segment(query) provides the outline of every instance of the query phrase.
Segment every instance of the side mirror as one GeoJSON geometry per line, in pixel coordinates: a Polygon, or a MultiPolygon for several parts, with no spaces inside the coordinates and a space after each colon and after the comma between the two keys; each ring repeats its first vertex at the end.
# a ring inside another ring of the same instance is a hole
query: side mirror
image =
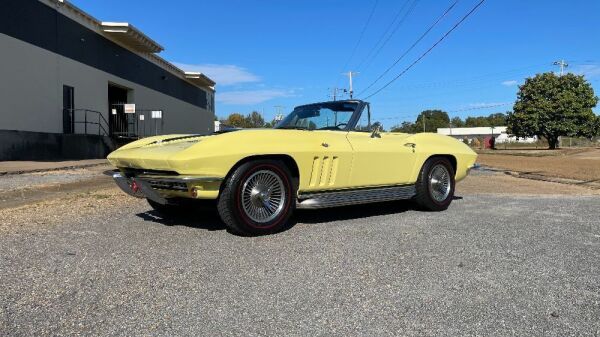
{"type": "Polygon", "coordinates": [[[381,138],[380,132],[381,128],[381,124],[378,122],[377,122],[372,125],[372,129],[371,138],[381,138]]]}

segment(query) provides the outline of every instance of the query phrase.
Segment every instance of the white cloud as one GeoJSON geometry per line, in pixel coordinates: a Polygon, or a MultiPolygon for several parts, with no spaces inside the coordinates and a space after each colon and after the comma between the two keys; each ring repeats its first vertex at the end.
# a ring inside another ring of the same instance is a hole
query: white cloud
{"type": "Polygon", "coordinates": [[[514,80],[506,80],[508,81],[503,81],[501,84],[505,86],[514,86],[518,84],[518,81],[514,80]]]}
{"type": "Polygon", "coordinates": [[[192,64],[187,64],[174,62],[173,64],[185,71],[201,72],[209,77],[219,85],[225,86],[243,83],[258,82],[262,79],[260,77],[252,73],[245,68],[234,65],[204,64],[200,64],[196,65],[192,64]]]}
{"type": "Polygon", "coordinates": [[[574,67],[572,72],[575,74],[580,75],[584,75],[586,79],[592,79],[590,78],[600,77],[600,65],[592,64],[587,64],[585,65],[579,65],[574,67]]]}
{"type": "Polygon", "coordinates": [[[237,105],[249,105],[258,104],[272,99],[286,97],[290,97],[294,96],[294,91],[290,90],[270,89],[265,89],[263,90],[246,90],[240,91],[218,92],[216,95],[216,99],[219,103],[237,105]]]}

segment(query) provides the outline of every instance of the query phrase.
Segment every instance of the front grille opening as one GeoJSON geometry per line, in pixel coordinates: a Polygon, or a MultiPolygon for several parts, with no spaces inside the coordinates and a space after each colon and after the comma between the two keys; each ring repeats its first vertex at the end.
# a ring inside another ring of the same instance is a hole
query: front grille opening
{"type": "Polygon", "coordinates": [[[135,177],[141,175],[149,175],[172,176],[176,176],[179,174],[178,173],[174,171],[160,170],[134,169],[136,168],[121,168],[122,172],[128,177],[135,177]]]}
{"type": "Polygon", "coordinates": [[[186,183],[178,182],[174,182],[159,180],[146,180],[147,182],[152,188],[166,190],[183,191],[187,192],[188,188],[186,183]]]}

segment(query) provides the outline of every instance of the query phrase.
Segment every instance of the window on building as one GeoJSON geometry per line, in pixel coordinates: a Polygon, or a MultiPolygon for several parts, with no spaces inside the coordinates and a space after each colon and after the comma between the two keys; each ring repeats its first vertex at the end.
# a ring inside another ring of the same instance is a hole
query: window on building
{"type": "Polygon", "coordinates": [[[206,91],[207,105],[207,110],[214,113],[215,109],[214,108],[214,93],[209,90],[206,91]]]}

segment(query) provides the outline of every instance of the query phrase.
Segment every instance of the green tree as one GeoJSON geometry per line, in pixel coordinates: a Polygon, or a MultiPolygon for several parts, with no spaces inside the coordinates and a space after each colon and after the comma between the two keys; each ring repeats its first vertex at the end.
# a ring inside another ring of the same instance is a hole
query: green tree
{"type": "Polygon", "coordinates": [[[458,116],[451,119],[450,123],[452,126],[452,127],[456,128],[460,127],[464,127],[465,125],[464,121],[459,117],[458,116]]]}
{"type": "Polygon", "coordinates": [[[425,127],[425,132],[431,132],[436,133],[438,128],[449,128],[450,120],[447,112],[439,110],[425,110],[419,114],[415,122],[415,126],[418,132],[424,132],[423,128],[425,127]]]}
{"type": "Polygon", "coordinates": [[[231,113],[224,122],[224,124],[234,127],[236,127],[241,128],[246,127],[246,120],[244,116],[242,114],[238,113],[231,113]]]}
{"type": "Polygon", "coordinates": [[[411,122],[407,121],[403,122],[399,125],[394,126],[391,128],[391,132],[395,132],[412,133],[416,133],[416,128],[415,124],[411,122]]]}
{"type": "Polygon", "coordinates": [[[527,78],[524,84],[520,86],[513,112],[508,114],[507,118],[508,132],[519,137],[529,137],[533,136],[544,137],[548,142],[550,149],[556,149],[560,136],[586,136],[590,129],[589,125],[594,123],[596,117],[592,111],[598,101],[591,86],[583,77],[568,73],[563,76],[558,76],[551,72],[536,75],[532,78],[527,78]]]}
{"type": "Polygon", "coordinates": [[[582,129],[581,136],[591,139],[596,136],[600,136],[600,114],[599,116],[595,116],[590,122],[584,125],[582,129]]]}
{"type": "Polygon", "coordinates": [[[485,127],[502,126],[506,126],[506,114],[502,113],[494,113],[487,116],[467,117],[465,121],[465,127],[485,127]]]}
{"type": "Polygon", "coordinates": [[[253,111],[253,112],[246,116],[245,118],[246,126],[244,127],[251,128],[261,128],[265,127],[265,122],[263,118],[259,112],[255,111],[253,111]]]}
{"type": "Polygon", "coordinates": [[[506,126],[507,119],[507,115],[504,113],[495,113],[491,114],[487,117],[488,123],[490,127],[501,126],[506,126]]]}

